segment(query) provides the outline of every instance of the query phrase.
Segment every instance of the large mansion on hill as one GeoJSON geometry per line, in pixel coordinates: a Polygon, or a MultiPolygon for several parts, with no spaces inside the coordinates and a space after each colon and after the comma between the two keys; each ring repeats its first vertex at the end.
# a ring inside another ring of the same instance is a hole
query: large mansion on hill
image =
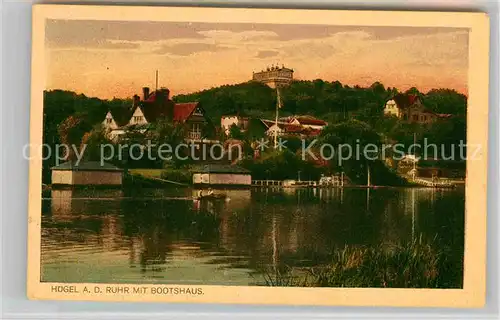
{"type": "Polygon", "coordinates": [[[131,127],[138,128],[143,132],[147,130],[148,125],[163,119],[172,123],[185,125],[187,130],[186,139],[197,141],[204,139],[204,133],[202,129],[210,122],[199,102],[181,103],[176,103],[170,99],[170,93],[168,89],[162,88],[151,93],[149,87],[144,87],[142,99],[138,95],[134,95],[132,106],[128,109],[113,112],[109,111],[102,122],[103,126],[109,130],[109,137],[114,140],[125,134],[131,127]]]}
{"type": "Polygon", "coordinates": [[[281,67],[274,65],[258,72],[253,72],[252,76],[252,80],[263,83],[267,85],[272,88],[282,87],[290,84],[293,80],[293,76],[294,70],[283,65],[281,67]]]}

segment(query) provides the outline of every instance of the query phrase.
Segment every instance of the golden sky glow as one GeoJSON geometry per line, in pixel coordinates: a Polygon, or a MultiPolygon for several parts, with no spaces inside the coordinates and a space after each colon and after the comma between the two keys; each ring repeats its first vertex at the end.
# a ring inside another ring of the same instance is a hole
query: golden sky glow
{"type": "Polygon", "coordinates": [[[47,89],[63,89],[103,98],[130,97],[134,94],[140,94],[143,86],[155,87],[155,70],[159,70],[159,85],[168,87],[173,95],[192,92],[225,84],[240,83],[251,79],[253,71],[258,71],[273,64],[285,65],[295,70],[294,77],[298,79],[311,80],[319,78],[328,81],[338,80],[345,84],[367,86],[376,81],[382,82],[385,86],[396,87],[403,90],[414,86],[425,92],[433,88],[451,88],[466,94],[467,88],[468,48],[468,31],[464,29],[440,28],[326,26],[310,25],[234,24],[196,23],[54,20],[48,20],[46,31],[47,89]]]}

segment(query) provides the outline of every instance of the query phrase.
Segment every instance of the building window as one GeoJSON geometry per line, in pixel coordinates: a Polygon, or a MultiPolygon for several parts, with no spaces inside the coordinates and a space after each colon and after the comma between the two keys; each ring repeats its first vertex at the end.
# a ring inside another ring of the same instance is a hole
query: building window
{"type": "Polygon", "coordinates": [[[201,127],[199,123],[194,123],[191,125],[191,129],[188,135],[190,139],[201,139],[201,127]]]}
{"type": "Polygon", "coordinates": [[[135,123],[142,122],[143,118],[142,116],[133,116],[133,122],[135,123]]]}
{"type": "Polygon", "coordinates": [[[418,121],[418,115],[413,115],[413,119],[414,121],[418,121]]]}
{"type": "Polygon", "coordinates": [[[106,118],[106,122],[107,124],[111,124],[112,122],[112,118],[106,118]]]}
{"type": "Polygon", "coordinates": [[[192,125],[192,131],[195,132],[201,132],[200,124],[196,123],[195,123],[193,124],[192,125]]]}

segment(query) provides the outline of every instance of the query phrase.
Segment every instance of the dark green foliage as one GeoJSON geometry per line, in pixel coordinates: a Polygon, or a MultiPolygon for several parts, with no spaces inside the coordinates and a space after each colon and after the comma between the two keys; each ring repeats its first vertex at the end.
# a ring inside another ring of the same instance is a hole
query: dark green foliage
{"type": "Polygon", "coordinates": [[[229,132],[229,136],[231,139],[235,139],[240,140],[244,138],[244,135],[241,130],[237,125],[234,124],[230,127],[229,132]]]}
{"type": "MultiPolygon", "coordinates": [[[[375,185],[401,185],[406,184],[404,180],[397,176],[396,172],[386,167],[383,161],[381,152],[382,148],[382,137],[367,124],[357,120],[350,120],[345,122],[340,123],[326,127],[322,132],[320,136],[318,145],[322,145],[326,144],[332,146],[334,151],[334,157],[330,162],[330,167],[333,172],[337,172],[344,171],[353,182],[360,184],[366,184],[368,179],[368,171],[370,168],[371,176],[371,183],[375,185]],[[375,150],[378,152],[371,152],[375,150]]],[[[328,158],[331,154],[325,154],[328,158]]]]}
{"type": "Polygon", "coordinates": [[[443,113],[457,115],[465,115],[467,106],[467,97],[464,95],[459,93],[454,90],[448,89],[433,89],[426,94],[424,104],[431,110],[437,113],[443,113]]]}
{"type": "Polygon", "coordinates": [[[301,180],[318,180],[321,175],[324,171],[324,168],[319,168],[310,162],[304,161],[296,154],[288,150],[286,150],[279,152],[271,152],[258,159],[246,159],[239,164],[252,172],[252,178],[258,180],[264,180],[269,179],[274,180],[297,179],[300,170],[300,174],[301,180]]]}
{"type": "Polygon", "coordinates": [[[84,159],[90,161],[101,161],[101,149],[105,149],[105,147],[100,147],[111,143],[106,137],[106,133],[100,125],[96,125],[89,133],[87,138],[85,142],[86,145],[84,153],[84,159]]]}
{"type": "Polygon", "coordinates": [[[125,99],[102,100],[97,98],[88,97],[82,94],[77,94],[70,91],[58,90],[44,91],[44,142],[51,143],[55,143],[59,141],[57,130],[58,125],[69,116],[72,115],[82,119],[92,127],[94,125],[103,121],[106,114],[110,109],[112,111],[123,108],[129,108],[131,105],[131,100],[125,99]]]}
{"type": "Polygon", "coordinates": [[[173,98],[175,102],[186,102],[199,101],[206,111],[209,117],[215,121],[215,123],[219,123],[221,115],[231,114],[237,114],[257,117],[261,117],[267,114],[273,113],[276,105],[276,95],[274,90],[263,84],[255,82],[247,82],[242,84],[232,85],[226,85],[186,95],[178,95],[173,98]]]}
{"type": "MultiPolygon", "coordinates": [[[[44,173],[42,177],[44,182],[50,183],[50,172],[49,168],[55,165],[55,156],[56,144],[62,144],[60,132],[59,134],[60,125],[71,116],[73,119],[77,119],[77,125],[69,130],[66,137],[72,143],[78,144],[83,138],[86,133],[92,130],[95,125],[103,121],[106,114],[109,110],[113,111],[122,108],[129,108],[132,101],[125,99],[101,100],[101,99],[89,97],[69,91],[60,90],[44,91],[43,142],[51,149],[51,156],[46,158],[43,162],[44,173]]],[[[94,154],[89,157],[94,158],[94,154]]]]}
{"type": "Polygon", "coordinates": [[[265,137],[266,133],[265,127],[264,127],[262,123],[259,119],[251,118],[249,121],[248,127],[246,132],[245,133],[245,137],[248,141],[252,141],[259,140],[265,137]]]}
{"type": "MultiPolygon", "coordinates": [[[[356,111],[367,108],[372,109],[369,114],[374,114],[383,107],[385,100],[392,95],[395,91],[389,88],[385,89],[383,85],[377,82],[368,88],[351,88],[343,85],[338,81],[330,82],[319,79],[312,81],[296,81],[281,90],[282,103],[281,116],[296,114],[307,114],[319,117],[343,120],[346,119],[356,111]]],[[[255,82],[247,82],[242,84],[223,86],[185,95],[179,95],[173,98],[177,102],[200,101],[211,118],[219,119],[223,114],[236,114],[273,119],[276,106],[276,91],[263,84],[255,82]]]]}

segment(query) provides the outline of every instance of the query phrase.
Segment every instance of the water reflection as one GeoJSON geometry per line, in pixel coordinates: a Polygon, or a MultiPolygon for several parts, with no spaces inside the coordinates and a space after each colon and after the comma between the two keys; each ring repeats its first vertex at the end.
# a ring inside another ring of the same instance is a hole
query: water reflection
{"type": "Polygon", "coordinates": [[[345,246],[372,246],[384,251],[420,237],[430,240],[437,239],[436,248],[451,248],[451,260],[455,261],[459,276],[463,257],[464,190],[403,189],[285,189],[259,188],[250,190],[224,190],[229,199],[195,200],[196,190],[185,189],[171,190],[144,190],[140,191],[102,190],[90,193],[76,190],[53,190],[51,199],[44,200],[42,227],[42,280],[67,282],[138,282],[224,284],[262,284],[261,270],[270,268],[275,269],[285,266],[313,266],[328,262],[334,251],[345,246]]]}

